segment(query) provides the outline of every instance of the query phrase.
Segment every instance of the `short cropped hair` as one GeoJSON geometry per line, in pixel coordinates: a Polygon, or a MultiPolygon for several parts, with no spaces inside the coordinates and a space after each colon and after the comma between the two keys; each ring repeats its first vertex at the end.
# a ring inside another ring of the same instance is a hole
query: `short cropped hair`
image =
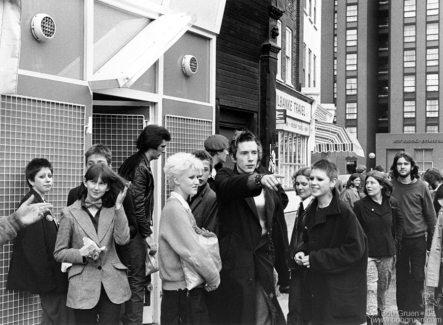
{"type": "Polygon", "coordinates": [[[311,168],[309,167],[302,167],[293,174],[292,179],[293,184],[295,187],[296,178],[299,176],[303,176],[307,178],[309,180],[310,175],[311,171],[311,168]]]}
{"type": "Polygon", "coordinates": [[[171,136],[168,130],[162,126],[156,125],[147,125],[140,134],[136,142],[137,148],[139,151],[144,152],[148,151],[150,149],[156,149],[162,144],[163,140],[167,141],[171,141],[171,136]]]}
{"type": "Polygon", "coordinates": [[[435,168],[430,168],[424,173],[423,178],[424,180],[430,184],[432,188],[435,188],[437,184],[443,182],[443,178],[439,169],[435,168]]]}
{"type": "Polygon", "coordinates": [[[189,153],[180,152],[175,154],[171,156],[166,160],[164,168],[165,176],[170,187],[175,187],[174,178],[178,178],[182,176],[187,171],[190,169],[194,169],[198,172],[201,173],[203,169],[203,165],[201,160],[197,158],[193,155],[189,153]]]}
{"type": "Polygon", "coordinates": [[[245,129],[241,131],[236,131],[231,140],[230,139],[229,150],[230,155],[234,157],[235,159],[238,148],[238,144],[244,142],[255,141],[257,145],[258,155],[257,165],[258,164],[259,164],[261,160],[263,153],[262,145],[255,135],[250,131],[246,129],[245,129]]]}
{"type": "Polygon", "coordinates": [[[204,150],[194,150],[196,151],[192,152],[192,156],[193,154],[194,156],[202,161],[208,161],[210,166],[210,171],[212,171],[212,165],[213,161],[212,157],[208,151],[204,150]]]}
{"type": "Polygon", "coordinates": [[[85,165],[87,165],[88,160],[90,156],[95,155],[99,155],[104,157],[109,165],[111,165],[112,159],[112,155],[111,151],[108,147],[103,144],[99,143],[100,144],[95,144],[90,147],[85,153],[85,165]]]}
{"type": "Polygon", "coordinates": [[[377,180],[382,187],[382,195],[385,196],[390,196],[392,192],[393,188],[392,184],[388,178],[388,174],[382,172],[376,171],[372,171],[367,174],[365,181],[364,188],[364,192],[367,196],[368,194],[366,186],[366,182],[369,177],[372,177],[377,180]]]}
{"type": "Polygon", "coordinates": [[[411,164],[411,179],[418,178],[419,178],[418,169],[418,167],[412,155],[404,151],[400,151],[395,155],[393,163],[391,167],[392,175],[393,173],[394,178],[397,178],[399,175],[397,168],[397,163],[400,158],[403,158],[411,164]]]}
{"type": "Polygon", "coordinates": [[[27,183],[30,188],[32,188],[32,186],[28,180],[35,181],[35,177],[36,175],[41,169],[46,168],[50,169],[51,173],[53,173],[53,167],[52,165],[47,159],[43,158],[33,158],[27,165],[25,169],[25,175],[27,183]]]}
{"type": "Polygon", "coordinates": [[[330,160],[324,159],[322,159],[318,161],[312,166],[312,169],[316,169],[323,170],[331,180],[333,179],[337,179],[338,175],[338,169],[335,163],[328,161],[330,160]]]}
{"type": "Polygon", "coordinates": [[[378,165],[374,167],[374,170],[381,171],[379,172],[384,172],[384,167],[383,169],[382,165],[378,165]]]}
{"type": "MultiPolygon", "coordinates": [[[[118,194],[125,188],[126,181],[115,172],[109,167],[103,164],[95,164],[86,171],[85,178],[86,182],[91,180],[96,181],[100,178],[102,182],[107,183],[109,190],[102,196],[102,202],[103,206],[108,207],[114,207],[118,194]]],[[[84,190],[86,191],[81,194],[84,196],[87,191],[87,189],[84,190]]]]}

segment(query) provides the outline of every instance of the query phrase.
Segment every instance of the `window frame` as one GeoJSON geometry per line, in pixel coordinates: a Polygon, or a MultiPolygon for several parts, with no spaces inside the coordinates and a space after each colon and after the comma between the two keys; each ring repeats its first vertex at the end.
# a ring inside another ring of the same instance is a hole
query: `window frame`
{"type": "Polygon", "coordinates": [[[416,91],[416,76],[414,75],[404,75],[403,82],[404,82],[403,87],[403,92],[406,93],[412,93],[416,91]]]}
{"type": "Polygon", "coordinates": [[[293,83],[292,76],[293,67],[292,54],[292,45],[293,47],[292,40],[292,30],[288,27],[286,27],[286,32],[285,36],[286,40],[285,51],[285,57],[286,69],[285,80],[286,84],[293,86],[292,85],[292,81],[293,83]]]}
{"type": "Polygon", "coordinates": [[[404,25],[404,30],[403,28],[404,36],[404,43],[411,43],[416,41],[416,25],[414,24],[410,24],[408,25],[404,25]]]}
{"type": "Polygon", "coordinates": [[[405,68],[410,67],[415,67],[416,65],[416,50],[414,49],[411,50],[407,49],[408,50],[404,50],[404,66],[405,68]],[[411,59],[407,60],[409,59],[407,58],[413,58],[411,59]],[[411,54],[410,53],[413,53],[413,55],[411,54]],[[408,54],[409,53],[409,56],[408,54]]]}
{"type": "Polygon", "coordinates": [[[433,22],[431,23],[427,23],[426,28],[426,41],[434,41],[439,39],[439,23],[437,22],[433,22]]]}
{"type": "Polygon", "coordinates": [[[437,73],[428,73],[426,76],[426,91],[432,92],[440,90],[439,89],[439,74],[437,73]]]}
{"type": "Polygon", "coordinates": [[[426,15],[429,16],[434,15],[438,15],[439,13],[439,0],[427,0],[426,3],[426,15]]]}
{"type": "Polygon", "coordinates": [[[416,101],[414,100],[405,100],[403,103],[403,118],[416,118],[416,101]]]}
{"type": "Polygon", "coordinates": [[[346,95],[355,95],[357,94],[358,86],[358,82],[356,77],[352,77],[354,78],[346,78],[346,95]],[[355,79],[355,82],[350,82],[353,81],[354,81],[355,79]]]}
{"type": "Polygon", "coordinates": [[[357,53],[347,53],[346,56],[346,71],[356,71],[357,69],[358,56],[357,53]]]}
{"type": "Polygon", "coordinates": [[[415,17],[416,17],[416,0],[404,0],[404,18],[415,17]]]}
{"type": "Polygon", "coordinates": [[[346,32],[346,46],[348,47],[352,46],[356,46],[358,45],[357,38],[358,32],[357,34],[357,29],[353,28],[354,29],[347,29],[346,32]]]}
{"type": "Polygon", "coordinates": [[[357,4],[353,4],[351,5],[347,5],[346,10],[346,21],[347,23],[352,22],[356,22],[358,19],[358,6],[357,4]]]}
{"type": "Polygon", "coordinates": [[[358,111],[357,102],[347,102],[346,105],[346,120],[356,120],[358,115],[358,111]]]}
{"type": "Polygon", "coordinates": [[[439,64],[439,49],[438,47],[436,48],[427,48],[426,55],[426,66],[438,66],[439,64]],[[432,51],[433,51],[433,53],[429,53],[432,51]]]}
{"type": "Polygon", "coordinates": [[[434,117],[438,118],[439,116],[439,100],[437,99],[427,99],[426,102],[426,117],[434,117]],[[435,102],[436,103],[431,103],[431,102],[435,102]]]}

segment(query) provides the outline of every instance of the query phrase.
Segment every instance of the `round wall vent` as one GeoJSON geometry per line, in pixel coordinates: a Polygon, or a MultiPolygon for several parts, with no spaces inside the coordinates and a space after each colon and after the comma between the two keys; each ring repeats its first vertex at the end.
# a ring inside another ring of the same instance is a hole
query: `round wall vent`
{"type": "Polygon", "coordinates": [[[31,26],[31,30],[33,35],[37,41],[41,42],[45,42],[52,39],[54,36],[56,31],[56,27],[55,22],[52,17],[44,13],[40,13],[35,15],[32,19],[31,26]]]}
{"type": "Polygon", "coordinates": [[[182,60],[182,69],[184,74],[188,76],[194,75],[197,72],[198,68],[198,64],[197,60],[194,56],[190,55],[185,55],[182,60]]]}

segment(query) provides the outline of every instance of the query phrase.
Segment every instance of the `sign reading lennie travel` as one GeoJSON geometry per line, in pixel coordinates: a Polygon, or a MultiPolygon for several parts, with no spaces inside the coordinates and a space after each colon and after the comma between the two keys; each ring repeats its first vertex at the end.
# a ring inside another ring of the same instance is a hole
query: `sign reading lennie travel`
{"type": "Polygon", "coordinates": [[[311,118],[311,106],[310,104],[299,99],[295,97],[289,95],[277,89],[276,92],[276,110],[282,110],[282,109],[286,110],[286,116],[303,121],[310,122],[311,118]]]}

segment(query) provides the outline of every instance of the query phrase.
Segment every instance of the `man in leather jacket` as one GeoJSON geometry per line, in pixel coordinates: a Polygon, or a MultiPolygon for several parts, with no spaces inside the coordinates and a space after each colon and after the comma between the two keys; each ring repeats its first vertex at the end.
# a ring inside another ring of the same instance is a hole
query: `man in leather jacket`
{"type": "Polygon", "coordinates": [[[126,179],[131,182],[130,192],[133,199],[138,228],[138,233],[134,239],[129,243],[130,249],[129,256],[133,271],[132,277],[130,279],[130,285],[132,293],[131,299],[125,303],[125,314],[122,320],[125,325],[141,325],[143,318],[143,310],[145,289],[151,281],[151,276],[145,276],[145,264],[147,249],[150,248],[150,254],[155,254],[157,247],[153,239],[151,227],[153,225],[152,218],[154,203],[154,180],[150,165],[151,160],[156,160],[162,155],[167,144],[171,139],[170,134],[166,128],[156,125],[147,125],[137,139],[137,146],[138,152],[126,159],[120,167],[119,174],[126,179]],[[133,272],[135,263],[137,271],[133,272]]]}

